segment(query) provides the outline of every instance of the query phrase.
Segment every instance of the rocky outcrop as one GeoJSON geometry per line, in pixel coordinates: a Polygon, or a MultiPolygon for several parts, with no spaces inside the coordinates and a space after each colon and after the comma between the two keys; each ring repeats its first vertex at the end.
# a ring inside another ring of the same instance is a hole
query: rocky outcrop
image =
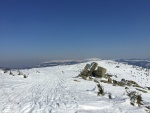
{"type": "Polygon", "coordinates": [[[97,77],[104,77],[105,79],[106,75],[105,74],[107,70],[105,68],[98,66],[98,64],[94,62],[90,64],[86,64],[86,65],[83,70],[79,75],[81,77],[84,79],[85,79],[90,76],[97,77]]]}

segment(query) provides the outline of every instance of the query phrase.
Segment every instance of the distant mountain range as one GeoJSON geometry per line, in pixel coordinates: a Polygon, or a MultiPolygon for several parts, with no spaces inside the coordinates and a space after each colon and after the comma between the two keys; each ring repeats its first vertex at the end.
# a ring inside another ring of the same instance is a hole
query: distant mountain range
{"type": "Polygon", "coordinates": [[[126,63],[130,65],[134,65],[145,68],[149,68],[150,70],[150,59],[146,59],[142,60],[143,59],[118,59],[114,61],[126,63]]]}
{"type": "MultiPolygon", "coordinates": [[[[55,60],[44,62],[40,64],[30,67],[21,68],[23,69],[38,68],[44,67],[48,67],[62,65],[71,65],[81,63],[92,61],[98,61],[102,59],[95,58],[91,58],[93,59],[78,60],[55,60]]],[[[139,59],[117,59],[113,61],[126,63],[130,65],[134,65],[145,68],[149,68],[150,70],[150,59],[143,59],[145,60],[139,59]]],[[[9,68],[0,67],[0,69],[5,70],[9,70],[9,68]]]]}
{"type": "Polygon", "coordinates": [[[92,59],[78,60],[55,60],[44,62],[40,64],[35,66],[36,68],[45,67],[55,66],[62,65],[71,65],[75,64],[82,63],[90,61],[97,61],[101,59],[96,58],[92,58],[92,59]]]}

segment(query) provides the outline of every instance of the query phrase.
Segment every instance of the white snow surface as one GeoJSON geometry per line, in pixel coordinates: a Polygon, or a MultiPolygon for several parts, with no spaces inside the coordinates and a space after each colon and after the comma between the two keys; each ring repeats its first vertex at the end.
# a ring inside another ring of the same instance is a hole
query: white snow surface
{"type": "MultiPolygon", "coordinates": [[[[25,78],[18,75],[14,76],[8,75],[10,74],[0,72],[0,113],[135,113],[146,113],[143,107],[131,106],[129,97],[125,95],[125,88],[118,86],[113,86],[110,84],[100,83],[103,85],[105,92],[111,92],[113,99],[109,99],[107,95],[103,96],[97,96],[97,85],[95,82],[81,79],[82,78],[74,78],[80,73],[87,63],[92,63],[90,62],[72,65],[59,66],[51,67],[37,68],[20,70],[29,77],[25,78]]],[[[134,68],[130,65],[119,63],[109,60],[101,60],[97,61],[98,65],[107,69],[107,73],[117,76],[112,79],[120,80],[123,78],[129,80],[133,80],[137,82],[140,86],[146,87],[144,86],[150,87],[150,76],[146,76],[146,69],[142,69],[138,67],[134,68]],[[120,68],[116,68],[117,65],[120,68]]],[[[150,91],[147,90],[148,93],[142,93],[143,100],[150,103],[150,91]]],[[[135,90],[132,86],[130,90],[135,90]]]]}

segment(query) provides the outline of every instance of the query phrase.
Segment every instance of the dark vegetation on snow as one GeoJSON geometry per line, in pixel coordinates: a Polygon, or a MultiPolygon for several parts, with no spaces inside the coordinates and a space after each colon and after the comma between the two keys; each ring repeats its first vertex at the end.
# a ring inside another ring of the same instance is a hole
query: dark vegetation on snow
{"type": "MultiPolygon", "coordinates": [[[[124,87],[126,94],[130,99],[130,104],[134,106],[137,105],[140,107],[144,107],[145,110],[149,113],[150,113],[150,105],[146,102],[142,100],[142,96],[141,95],[139,92],[140,92],[143,93],[147,93],[146,89],[147,90],[150,90],[150,88],[148,87],[143,87],[139,85],[139,84],[134,81],[130,80],[127,80],[123,78],[122,77],[121,81],[118,81],[111,78],[115,75],[107,74],[106,71],[107,73],[107,69],[104,68],[99,66],[98,65],[96,62],[94,62],[90,64],[86,64],[86,65],[79,75],[77,76],[80,77],[85,80],[89,80],[92,81],[92,80],[97,84],[97,88],[98,90],[97,95],[100,96],[108,95],[108,98],[111,99],[112,99],[112,94],[110,92],[106,92],[104,88],[101,83],[112,84],[114,86],[124,87]],[[135,89],[136,91],[131,91],[130,92],[129,87],[135,87],[135,89]],[[138,91],[139,91],[138,93],[137,91],[138,91]]],[[[115,67],[118,68],[120,67],[115,67]]]]}
{"type": "Polygon", "coordinates": [[[19,70],[15,70],[7,69],[3,69],[3,73],[8,74],[14,76],[22,76],[23,78],[27,78],[28,76],[21,71],[19,70]]]}

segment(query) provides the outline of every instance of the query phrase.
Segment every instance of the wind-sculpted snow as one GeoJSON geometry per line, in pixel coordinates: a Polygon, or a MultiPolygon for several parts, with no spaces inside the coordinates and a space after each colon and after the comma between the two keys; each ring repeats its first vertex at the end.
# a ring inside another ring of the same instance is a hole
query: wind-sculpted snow
{"type": "MultiPolygon", "coordinates": [[[[71,65],[40,68],[20,70],[29,77],[25,78],[18,76],[11,76],[6,73],[0,73],[0,113],[134,113],[132,112],[141,113],[146,113],[143,107],[137,107],[130,105],[129,98],[125,95],[125,91],[123,87],[117,87],[107,84],[102,83],[106,92],[111,92],[113,98],[109,100],[108,96],[97,96],[97,85],[94,81],[89,81],[78,78],[76,78],[87,63],[83,63],[79,64],[71,65]]],[[[119,64],[113,61],[97,61],[99,65],[105,67],[108,71],[108,73],[112,74],[116,80],[120,80],[122,78],[129,79],[137,81],[140,85],[145,86],[150,86],[150,81],[145,74],[145,70],[136,69],[131,66],[123,64],[119,64]],[[116,68],[116,66],[120,66],[120,68],[116,68]]],[[[149,94],[149,90],[148,93],[143,95],[143,100],[150,100],[149,94]]]]}

